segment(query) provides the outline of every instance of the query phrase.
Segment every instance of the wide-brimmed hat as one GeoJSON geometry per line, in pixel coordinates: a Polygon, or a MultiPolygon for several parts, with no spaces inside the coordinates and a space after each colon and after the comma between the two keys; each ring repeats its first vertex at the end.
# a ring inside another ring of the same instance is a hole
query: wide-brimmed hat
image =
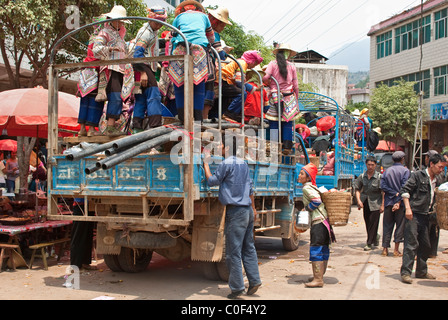
{"type": "Polygon", "coordinates": [[[359,109],[357,109],[353,111],[352,114],[354,116],[360,116],[360,112],[359,109]]]}
{"type": "Polygon", "coordinates": [[[364,108],[360,113],[360,117],[361,116],[369,112],[369,109],[368,108],[364,108]]]}
{"type": "Polygon", "coordinates": [[[288,50],[290,51],[290,55],[288,56],[294,56],[298,53],[292,49],[290,45],[285,43],[286,44],[282,44],[277,48],[273,50],[274,55],[278,55],[276,54],[281,50],[288,50]]]}
{"type": "Polygon", "coordinates": [[[215,10],[211,9],[208,9],[209,14],[210,14],[215,18],[224,23],[229,25],[233,25],[232,24],[229,20],[229,13],[228,9],[223,7],[220,7],[215,10]]]}
{"type": "Polygon", "coordinates": [[[203,8],[202,4],[197,1],[193,0],[185,0],[187,1],[183,1],[176,7],[175,12],[175,16],[176,16],[183,12],[182,11],[183,8],[188,5],[193,5],[202,12],[204,13],[205,11],[204,6],[203,8]]]}
{"type": "MultiPolygon", "coordinates": [[[[115,5],[109,13],[104,14],[106,17],[114,19],[117,18],[127,17],[127,12],[125,8],[123,6],[119,5],[115,5]]],[[[123,18],[123,22],[130,24],[131,24],[131,21],[124,19],[123,18]]]]}
{"type": "Polygon", "coordinates": [[[379,135],[382,135],[381,130],[381,128],[379,127],[375,128],[371,131],[373,131],[375,132],[379,135]]]}

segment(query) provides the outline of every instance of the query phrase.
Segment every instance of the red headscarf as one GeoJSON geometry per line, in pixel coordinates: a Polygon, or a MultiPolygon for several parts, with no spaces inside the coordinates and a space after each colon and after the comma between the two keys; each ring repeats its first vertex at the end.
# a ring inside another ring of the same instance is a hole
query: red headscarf
{"type": "Polygon", "coordinates": [[[312,184],[315,186],[317,186],[316,183],[316,178],[318,170],[318,169],[314,164],[310,163],[308,164],[302,168],[311,179],[312,184]]]}

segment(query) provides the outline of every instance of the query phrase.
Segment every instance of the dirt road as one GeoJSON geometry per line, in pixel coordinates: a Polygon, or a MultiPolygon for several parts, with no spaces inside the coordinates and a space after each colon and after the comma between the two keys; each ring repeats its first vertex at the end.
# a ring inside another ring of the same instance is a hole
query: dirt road
{"type": "MultiPolygon", "coordinates": [[[[353,206],[349,225],[335,228],[337,242],[333,245],[324,287],[320,289],[308,289],[303,286],[312,272],[308,259],[309,231],[302,236],[300,248],[294,252],[285,252],[282,248],[281,240],[270,238],[257,238],[256,242],[263,285],[254,296],[243,296],[244,301],[269,300],[295,300],[299,299],[320,300],[432,300],[448,298],[448,255],[440,253],[448,247],[448,231],[441,231],[438,257],[429,261],[429,271],[437,277],[436,281],[416,279],[409,285],[401,283],[399,273],[401,258],[381,256],[381,248],[368,252],[363,251],[366,236],[362,213],[353,206]]],[[[36,261],[33,270],[19,269],[0,273],[0,299],[85,300],[95,299],[136,300],[226,300],[229,289],[226,283],[209,281],[204,278],[199,263],[187,260],[179,263],[173,263],[155,254],[152,261],[146,272],[137,274],[115,273],[108,269],[101,258],[96,261],[99,271],[81,273],[79,279],[79,289],[69,289],[64,286],[67,266],[69,265],[69,256],[64,256],[59,263],[50,258],[48,271],[43,270],[41,259],[36,261]]]]}

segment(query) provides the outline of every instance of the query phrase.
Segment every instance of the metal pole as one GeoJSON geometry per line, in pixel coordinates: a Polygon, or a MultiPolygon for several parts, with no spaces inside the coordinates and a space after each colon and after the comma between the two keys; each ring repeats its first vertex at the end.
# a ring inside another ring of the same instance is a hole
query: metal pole
{"type": "Polygon", "coordinates": [[[215,48],[211,47],[212,51],[215,55],[218,61],[218,127],[220,132],[221,132],[222,126],[222,69],[221,60],[217,51],[215,48]]]}
{"type": "Polygon", "coordinates": [[[276,83],[278,95],[278,128],[278,141],[280,146],[282,141],[282,137],[281,118],[282,114],[281,105],[281,93],[279,83],[275,77],[271,76],[271,79],[276,83]]]}
{"type": "Polygon", "coordinates": [[[260,114],[261,120],[261,139],[263,140],[265,139],[264,128],[264,101],[263,96],[264,86],[263,82],[262,77],[258,71],[254,69],[250,69],[253,71],[258,75],[260,82],[261,86],[260,91],[260,96],[261,116],[260,114]]]}

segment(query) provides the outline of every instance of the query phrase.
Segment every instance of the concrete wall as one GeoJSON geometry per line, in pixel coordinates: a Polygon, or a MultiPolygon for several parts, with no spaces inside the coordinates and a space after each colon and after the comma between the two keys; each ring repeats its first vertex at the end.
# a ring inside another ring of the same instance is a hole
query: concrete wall
{"type": "Polygon", "coordinates": [[[296,63],[297,70],[302,75],[303,83],[311,83],[319,88],[318,93],[328,96],[333,99],[336,100],[340,107],[345,107],[347,103],[348,72],[349,72],[348,66],[336,66],[321,64],[304,64],[296,63]]]}

